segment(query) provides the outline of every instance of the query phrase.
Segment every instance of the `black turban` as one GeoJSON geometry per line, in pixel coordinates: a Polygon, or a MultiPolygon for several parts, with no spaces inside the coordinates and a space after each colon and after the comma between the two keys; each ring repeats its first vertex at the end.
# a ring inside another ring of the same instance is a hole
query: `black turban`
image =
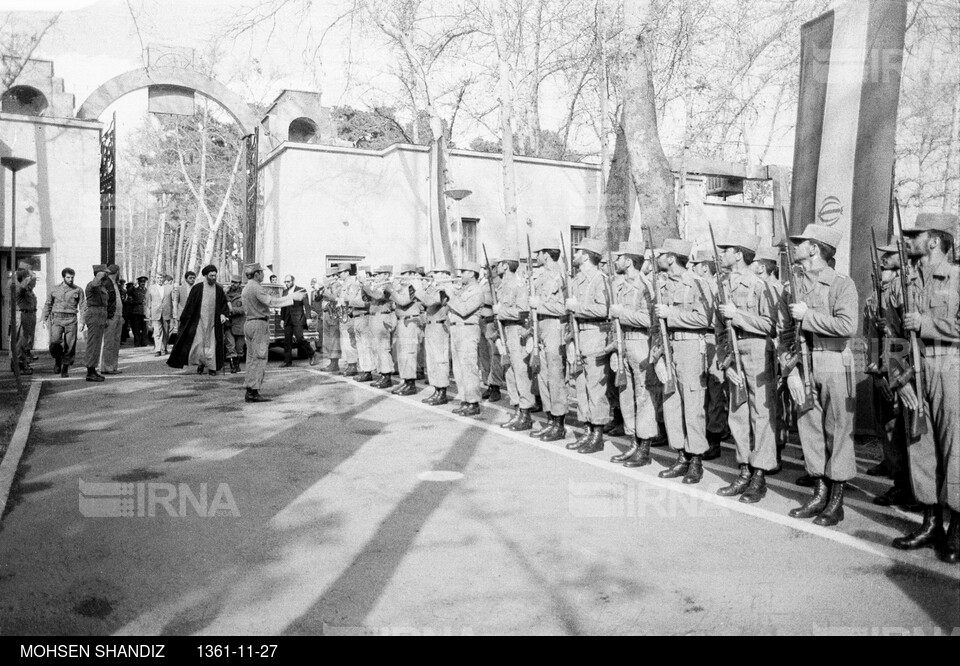
{"type": "Polygon", "coordinates": [[[215,266],[211,264],[204,267],[201,271],[201,276],[205,276],[212,272],[218,272],[216,267],[215,266]]]}

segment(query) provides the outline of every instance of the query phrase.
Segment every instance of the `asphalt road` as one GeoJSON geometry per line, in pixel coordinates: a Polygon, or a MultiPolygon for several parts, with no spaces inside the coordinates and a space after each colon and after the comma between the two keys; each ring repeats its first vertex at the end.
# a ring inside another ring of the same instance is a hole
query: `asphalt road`
{"type": "Polygon", "coordinates": [[[412,398],[401,398],[299,365],[291,370],[270,369],[264,392],[278,399],[262,406],[243,403],[242,374],[211,377],[171,370],[143,351],[123,350],[124,374],[97,385],[78,379],[49,379],[44,386],[26,453],[0,531],[0,634],[671,634],[960,633],[960,569],[939,563],[932,552],[901,553],[888,547],[889,540],[918,521],[917,516],[869,503],[889,483],[858,478],[840,527],[824,529],[785,515],[808,491],[792,485],[801,468],[791,461],[763,503],[751,507],[713,495],[736,474],[732,451],[708,464],[704,481],[694,488],[656,477],[673,455],[656,448],[654,465],[633,471],[606,462],[616,448],[588,457],[498,429],[506,407],[486,406],[480,419],[461,418],[412,398]]]}

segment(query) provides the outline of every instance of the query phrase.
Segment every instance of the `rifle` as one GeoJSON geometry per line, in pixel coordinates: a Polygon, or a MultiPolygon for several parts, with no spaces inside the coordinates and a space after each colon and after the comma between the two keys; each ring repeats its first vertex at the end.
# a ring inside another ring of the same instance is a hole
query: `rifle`
{"type": "MultiPolygon", "coordinates": [[[[584,363],[584,359],[581,353],[578,325],[574,314],[571,311],[568,315],[568,320],[570,324],[575,356],[574,367],[576,371],[582,370],[584,363]]],[[[561,241],[560,245],[564,264],[562,287],[565,303],[569,298],[569,271],[571,267],[568,261],[565,244],[562,232],[560,235],[561,241]]]]}
{"type": "MultiPolygon", "coordinates": [[[[805,413],[814,407],[814,392],[812,370],[812,355],[801,327],[801,323],[795,320],[789,312],[789,307],[786,312],[790,323],[785,327],[781,340],[789,348],[787,352],[780,354],[780,361],[782,377],[786,378],[799,363],[801,365],[804,385],[804,403],[796,405],[799,414],[805,413]]],[[[799,291],[794,261],[794,255],[788,233],[785,210],[781,206],[781,227],[783,234],[783,244],[787,257],[787,268],[789,275],[791,298],[792,302],[797,302],[799,291]]]]}
{"type": "MultiPolygon", "coordinates": [[[[716,348],[715,356],[718,369],[725,371],[733,366],[735,372],[743,378],[740,350],[735,328],[731,319],[726,319],[717,311],[715,318],[716,348]]],[[[716,267],[716,277],[718,293],[718,305],[722,306],[727,303],[727,299],[720,269],[721,265],[719,252],[712,223],[708,222],[716,267]]],[[[739,407],[747,401],[747,392],[745,384],[738,385],[729,381],[729,388],[734,406],[739,407]]]]}
{"type": "MultiPolygon", "coordinates": [[[[618,366],[615,379],[615,386],[619,387],[623,387],[627,385],[627,380],[625,368],[624,338],[621,323],[619,317],[611,317],[610,317],[613,322],[615,343],[618,360],[618,366]]],[[[613,304],[612,286],[614,278],[614,272],[612,251],[608,249],[608,260],[607,265],[608,279],[605,283],[607,300],[609,305],[613,304]]]]}
{"type": "MultiPolygon", "coordinates": [[[[538,373],[540,369],[539,346],[539,341],[540,337],[539,332],[538,314],[536,308],[530,307],[529,315],[531,319],[533,341],[532,342],[533,350],[530,355],[530,359],[529,366],[532,373],[538,373]]],[[[529,271],[528,280],[528,296],[531,301],[534,297],[533,263],[532,251],[529,234],[527,234],[528,264],[529,271]]]]}
{"type": "MultiPolygon", "coordinates": [[[[917,407],[916,411],[910,411],[910,433],[911,439],[915,439],[927,432],[924,404],[924,400],[920,391],[923,384],[923,369],[920,354],[918,335],[916,331],[910,330],[909,335],[910,345],[908,360],[908,369],[895,378],[890,387],[895,390],[909,386],[916,396],[917,407]]],[[[898,253],[901,267],[900,274],[904,315],[913,310],[909,282],[907,275],[909,267],[900,213],[899,202],[895,199],[895,215],[898,232],[898,253]]]]}
{"type": "MultiPolygon", "coordinates": [[[[650,362],[655,363],[662,356],[665,364],[667,377],[663,387],[663,396],[670,396],[677,391],[676,371],[673,362],[673,355],[667,325],[665,320],[657,316],[656,312],[651,312],[651,329],[650,362]],[[659,325],[653,325],[655,321],[659,325]]],[[[647,236],[647,243],[652,255],[654,263],[651,273],[651,277],[653,292],[653,305],[661,305],[661,295],[660,291],[652,233],[649,227],[645,227],[644,231],[647,236]]]]}
{"type": "MultiPolygon", "coordinates": [[[[500,356],[501,367],[505,370],[509,368],[510,364],[510,358],[506,348],[506,340],[505,333],[502,321],[495,315],[494,320],[496,324],[498,334],[503,346],[503,352],[500,356]]],[[[493,275],[485,245],[482,245],[486,266],[488,285],[491,295],[493,306],[498,303],[493,281],[493,275]]]]}
{"type": "Polygon", "coordinates": [[[892,403],[893,395],[888,380],[889,368],[885,366],[885,355],[887,342],[886,321],[883,297],[882,271],[877,254],[877,242],[875,229],[871,228],[873,246],[871,253],[872,272],[871,276],[874,292],[874,301],[873,306],[868,302],[865,307],[866,317],[871,323],[877,334],[877,358],[869,363],[865,370],[866,374],[873,376],[885,400],[892,403]]]}

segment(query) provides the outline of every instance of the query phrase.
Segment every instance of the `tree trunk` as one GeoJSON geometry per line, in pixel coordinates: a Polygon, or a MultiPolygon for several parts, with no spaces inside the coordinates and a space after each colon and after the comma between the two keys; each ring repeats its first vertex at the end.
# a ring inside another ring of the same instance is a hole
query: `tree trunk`
{"type": "Polygon", "coordinates": [[[440,119],[432,110],[431,127],[434,134],[434,140],[431,146],[431,179],[432,189],[431,196],[436,213],[435,217],[439,234],[440,250],[443,263],[455,269],[450,230],[446,210],[446,198],[445,193],[448,181],[448,151],[440,119]]]}
{"type": "Polygon", "coordinates": [[[944,171],[944,197],[942,209],[943,213],[960,212],[960,83],[954,87],[953,121],[948,156],[944,171]]]}
{"type": "Polygon", "coordinates": [[[604,240],[610,248],[617,247],[620,242],[632,238],[636,240],[642,237],[642,231],[632,223],[636,206],[636,192],[631,175],[630,160],[625,137],[622,129],[617,128],[615,147],[605,185],[602,207],[596,225],[590,235],[595,238],[604,240]]]}
{"type": "MultiPolygon", "coordinates": [[[[513,110],[513,87],[511,78],[512,74],[509,59],[511,51],[506,41],[501,22],[494,17],[494,30],[498,54],[498,70],[499,74],[498,93],[500,116],[502,159],[502,187],[506,232],[504,238],[504,247],[519,248],[520,232],[518,222],[518,209],[516,197],[516,185],[514,155],[513,110]]],[[[501,18],[508,16],[506,10],[501,10],[501,18]]]]}
{"type": "Polygon", "coordinates": [[[674,177],[659,138],[651,63],[646,43],[648,36],[649,0],[625,0],[624,17],[624,30],[629,41],[625,56],[624,89],[624,102],[621,126],[625,139],[632,179],[636,190],[638,211],[643,224],[650,226],[654,241],[658,245],[666,238],[679,238],[676,213],[674,177]]]}

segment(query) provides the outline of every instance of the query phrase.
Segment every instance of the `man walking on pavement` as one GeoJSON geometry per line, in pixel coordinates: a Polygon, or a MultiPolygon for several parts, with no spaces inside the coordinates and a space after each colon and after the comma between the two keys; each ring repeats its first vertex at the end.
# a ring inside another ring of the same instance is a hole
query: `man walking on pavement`
{"type": "Polygon", "coordinates": [[[155,277],[155,284],[148,288],[146,308],[145,308],[153,329],[155,357],[160,357],[166,354],[172,314],[172,277],[165,275],[155,277]]]}
{"type": "Polygon", "coordinates": [[[76,350],[78,330],[78,316],[84,304],[84,290],[74,284],[75,272],[72,268],[64,268],[61,273],[63,281],[52,290],[48,297],[43,310],[43,325],[49,328],[50,353],[55,362],[54,371],[67,378],[69,368],[74,362],[76,350]]]}
{"type": "Polygon", "coordinates": [[[28,261],[20,262],[14,276],[16,283],[16,304],[18,321],[13,324],[18,326],[17,352],[11,357],[11,369],[14,362],[18,362],[21,374],[28,375],[32,374],[31,364],[37,317],[37,298],[34,292],[36,278],[32,271],[32,266],[28,261]]]}
{"type": "Polygon", "coordinates": [[[104,378],[97,370],[100,363],[104,331],[107,320],[115,316],[115,312],[110,310],[108,293],[105,285],[107,281],[107,266],[100,264],[93,266],[94,278],[85,287],[83,315],[83,325],[81,332],[86,334],[85,365],[87,369],[86,381],[95,382],[103,382],[104,378]]]}

